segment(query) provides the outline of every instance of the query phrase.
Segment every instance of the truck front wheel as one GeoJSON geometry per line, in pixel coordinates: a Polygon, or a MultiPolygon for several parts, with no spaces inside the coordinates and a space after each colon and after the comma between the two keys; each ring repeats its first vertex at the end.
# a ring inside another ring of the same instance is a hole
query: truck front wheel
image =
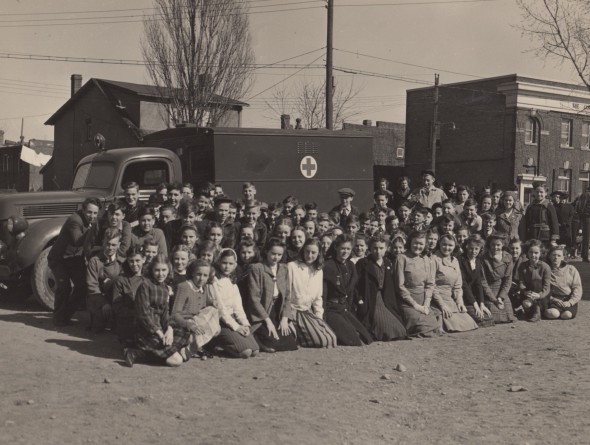
{"type": "Polygon", "coordinates": [[[51,247],[48,247],[41,252],[34,265],[31,275],[31,285],[34,296],[41,305],[48,310],[52,311],[54,307],[54,302],[56,281],[48,265],[48,260],[47,258],[51,247]]]}

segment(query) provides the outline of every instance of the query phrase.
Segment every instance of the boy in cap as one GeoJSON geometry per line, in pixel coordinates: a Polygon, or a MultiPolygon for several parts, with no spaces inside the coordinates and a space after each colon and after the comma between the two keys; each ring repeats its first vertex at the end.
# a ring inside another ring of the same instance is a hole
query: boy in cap
{"type": "Polygon", "coordinates": [[[352,206],[352,202],[354,198],[355,194],[354,190],[350,188],[345,187],[338,190],[340,197],[340,204],[332,208],[330,212],[336,212],[341,215],[341,219],[345,219],[347,217],[351,215],[360,216],[359,208],[352,206]]]}

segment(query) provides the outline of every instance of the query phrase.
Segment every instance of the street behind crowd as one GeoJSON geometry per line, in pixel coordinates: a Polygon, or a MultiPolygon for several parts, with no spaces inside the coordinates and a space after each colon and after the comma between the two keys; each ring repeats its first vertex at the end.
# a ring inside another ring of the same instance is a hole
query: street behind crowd
{"type": "MultiPolygon", "coordinates": [[[[332,350],[301,349],[295,352],[268,354],[249,360],[215,358],[205,361],[194,359],[177,369],[141,363],[127,369],[115,337],[109,334],[91,335],[85,329],[89,321],[85,313],[77,312],[77,324],[55,331],[48,313],[41,311],[32,298],[21,303],[4,299],[0,304],[2,366],[0,442],[13,444],[114,443],[191,443],[371,444],[382,443],[575,444],[588,443],[590,424],[587,413],[590,384],[589,302],[582,300],[577,318],[571,321],[520,322],[435,338],[387,343],[377,342],[364,348],[338,347],[332,350]]],[[[577,262],[585,289],[590,289],[590,264],[577,262]]]]}

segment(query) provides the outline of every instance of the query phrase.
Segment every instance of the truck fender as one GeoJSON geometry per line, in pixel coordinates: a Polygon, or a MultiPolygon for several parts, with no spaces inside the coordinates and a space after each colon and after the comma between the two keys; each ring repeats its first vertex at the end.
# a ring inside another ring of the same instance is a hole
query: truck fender
{"type": "Polygon", "coordinates": [[[20,241],[16,250],[16,262],[19,270],[23,270],[33,265],[43,250],[55,240],[59,234],[63,225],[68,217],[59,217],[48,219],[35,221],[30,223],[25,236],[20,241]]]}

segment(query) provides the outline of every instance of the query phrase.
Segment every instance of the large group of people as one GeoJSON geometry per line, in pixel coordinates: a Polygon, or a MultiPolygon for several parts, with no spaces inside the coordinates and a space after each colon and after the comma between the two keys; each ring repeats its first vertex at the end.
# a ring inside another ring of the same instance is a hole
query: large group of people
{"type": "MultiPolygon", "coordinates": [[[[576,230],[573,219],[578,213],[584,218],[586,199],[575,208],[555,192],[549,201],[544,184],[534,184],[533,201],[524,207],[514,190],[472,190],[467,186],[450,183],[438,188],[433,171],[423,171],[421,185],[413,190],[407,177],[399,178],[392,191],[386,179],[380,180],[370,209],[363,213],[354,205],[355,191],[349,188],[339,189],[340,203],[325,213],[313,202],[302,203],[293,195],[279,202],[265,203],[257,197],[255,183],[243,183],[243,195],[238,199],[227,197],[220,186],[208,184],[196,193],[192,184],[161,184],[145,204],[139,200],[139,185],[133,182],[124,185],[124,197],[102,210],[99,199],[86,199],[81,209],[67,219],[47,258],[56,281],[53,321],[57,327],[68,325],[82,301],[86,304],[92,333],[115,332],[128,365],[151,358],[175,367],[195,356],[205,360],[215,354],[245,358],[304,347],[331,348],[337,345],[350,346],[467,331],[520,320],[574,319],[583,292],[579,272],[564,260],[576,254],[576,230]]],[[[587,245],[581,255],[588,259],[587,245]]]]}

